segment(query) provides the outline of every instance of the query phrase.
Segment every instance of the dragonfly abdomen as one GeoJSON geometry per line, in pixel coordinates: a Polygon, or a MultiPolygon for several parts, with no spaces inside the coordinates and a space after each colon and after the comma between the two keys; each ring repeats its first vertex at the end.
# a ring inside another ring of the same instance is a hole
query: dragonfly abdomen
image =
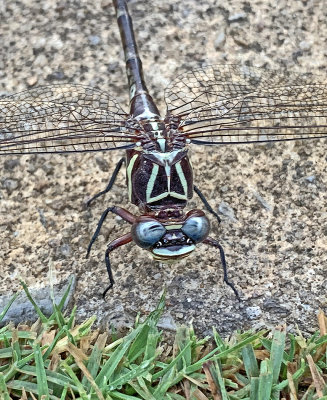
{"type": "Polygon", "coordinates": [[[124,51],[129,88],[129,94],[131,102],[130,107],[130,115],[136,118],[143,119],[157,117],[161,116],[160,115],[159,111],[149,93],[145,83],[142,65],[139,55],[134,35],[132,21],[125,2],[115,0],[114,5],[116,10],[116,14],[124,51]]]}

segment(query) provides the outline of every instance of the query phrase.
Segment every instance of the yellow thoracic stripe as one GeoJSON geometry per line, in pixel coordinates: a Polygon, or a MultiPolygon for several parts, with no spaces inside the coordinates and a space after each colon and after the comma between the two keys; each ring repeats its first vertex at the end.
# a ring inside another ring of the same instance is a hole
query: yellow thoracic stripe
{"type": "Polygon", "coordinates": [[[171,166],[167,165],[165,169],[167,180],[167,191],[164,192],[152,198],[151,195],[158,173],[159,167],[157,164],[153,163],[153,168],[149,180],[146,191],[146,199],[147,203],[152,203],[163,199],[169,196],[179,199],[183,200],[187,200],[187,183],[180,161],[175,164],[176,171],[177,173],[184,191],[184,195],[170,190],[170,176],[171,166]]]}
{"type": "Polygon", "coordinates": [[[146,190],[146,200],[148,203],[154,200],[151,199],[151,195],[155,182],[159,170],[159,166],[157,164],[153,164],[153,166],[150,178],[149,179],[146,190]]]}
{"type": "Polygon", "coordinates": [[[131,178],[133,168],[136,161],[139,156],[138,154],[135,154],[130,161],[127,168],[127,172],[128,188],[128,192],[129,200],[131,203],[132,199],[132,176],[131,178]]]}
{"type": "Polygon", "coordinates": [[[176,165],[176,170],[177,172],[181,183],[184,191],[185,198],[187,198],[187,182],[180,162],[177,162],[176,165]]]}

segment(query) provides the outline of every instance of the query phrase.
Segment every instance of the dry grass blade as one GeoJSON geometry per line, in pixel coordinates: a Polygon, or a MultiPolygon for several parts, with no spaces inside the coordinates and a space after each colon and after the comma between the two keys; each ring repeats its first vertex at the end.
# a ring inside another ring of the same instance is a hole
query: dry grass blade
{"type": "Polygon", "coordinates": [[[59,365],[61,360],[60,355],[55,353],[55,354],[52,355],[50,360],[49,369],[51,371],[56,371],[59,365]]]}
{"type": "Polygon", "coordinates": [[[320,309],[318,313],[318,322],[320,330],[321,337],[327,334],[327,324],[326,317],[323,311],[320,309]]]}
{"type": "MultiPolygon", "coordinates": [[[[318,313],[318,322],[319,326],[320,334],[321,337],[327,334],[327,322],[326,317],[323,311],[320,309],[318,313]]],[[[314,356],[314,361],[316,362],[320,359],[321,355],[325,353],[326,352],[327,344],[327,343],[325,343],[319,348],[318,348],[316,353],[314,356]]]]}
{"type": "Polygon", "coordinates": [[[198,400],[209,400],[209,398],[202,393],[199,389],[196,389],[193,393],[193,397],[194,397],[198,400]]]}
{"type": "Polygon", "coordinates": [[[198,387],[202,387],[200,388],[206,389],[206,385],[195,379],[190,376],[186,376],[185,374],[185,379],[186,379],[191,382],[195,384],[198,387]]]}
{"type": "Polygon", "coordinates": [[[208,362],[203,365],[203,369],[205,373],[209,386],[209,388],[213,397],[213,400],[222,400],[219,389],[216,384],[213,378],[210,369],[210,365],[211,367],[212,363],[208,362]]]}
{"type": "Polygon", "coordinates": [[[290,396],[290,400],[298,400],[297,393],[296,395],[296,390],[293,378],[292,373],[288,368],[287,370],[287,377],[289,384],[290,396]]]}
{"type": "Polygon", "coordinates": [[[41,339],[41,346],[50,345],[53,341],[55,337],[56,333],[57,332],[53,329],[47,332],[44,332],[41,339]]]}
{"type": "Polygon", "coordinates": [[[306,357],[308,361],[311,374],[313,379],[314,385],[316,389],[318,396],[320,397],[324,396],[323,391],[326,386],[326,385],[315,364],[311,355],[307,355],[307,357],[306,357]]]}
{"type": "Polygon", "coordinates": [[[75,358],[76,362],[82,362],[87,360],[88,358],[86,354],[80,349],[75,346],[71,343],[69,342],[66,346],[66,350],[70,352],[71,355],[75,358]]]}
{"type": "Polygon", "coordinates": [[[186,379],[184,379],[181,384],[182,387],[185,395],[186,400],[190,400],[191,395],[190,392],[190,382],[186,379]]]}
{"type": "Polygon", "coordinates": [[[67,348],[67,349],[74,358],[76,362],[76,363],[80,369],[91,384],[97,395],[99,400],[104,400],[104,398],[99,388],[95,382],[92,376],[84,364],[83,361],[87,360],[88,358],[83,352],[71,343],[68,343],[67,348]]]}

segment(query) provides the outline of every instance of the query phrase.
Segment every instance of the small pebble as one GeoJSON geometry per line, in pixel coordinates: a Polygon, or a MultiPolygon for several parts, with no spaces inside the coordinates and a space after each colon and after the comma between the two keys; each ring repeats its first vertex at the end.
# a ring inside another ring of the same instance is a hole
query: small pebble
{"type": "Polygon", "coordinates": [[[117,69],[118,67],[119,69],[119,63],[117,62],[111,62],[113,63],[109,63],[107,68],[108,72],[112,73],[116,71],[117,69]]]}
{"type": "Polygon", "coordinates": [[[59,70],[60,71],[55,71],[49,75],[47,77],[48,80],[62,80],[66,77],[65,76],[64,72],[63,72],[59,70]]]}
{"type": "Polygon", "coordinates": [[[214,43],[214,46],[216,50],[219,50],[224,47],[224,45],[226,41],[226,36],[224,31],[221,31],[217,36],[217,37],[214,43]]]}
{"type": "Polygon", "coordinates": [[[107,161],[102,157],[101,156],[97,156],[95,159],[95,160],[97,164],[101,170],[101,171],[105,171],[105,172],[109,171],[109,165],[107,161]]]}
{"type": "Polygon", "coordinates": [[[268,211],[272,211],[272,206],[267,203],[258,192],[254,191],[253,190],[253,194],[254,196],[263,207],[268,211]]]}
{"type": "Polygon", "coordinates": [[[49,39],[47,44],[53,49],[58,50],[62,49],[64,45],[62,41],[60,39],[58,35],[55,35],[49,39]]]}
{"type": "Polygon", "coordinates": [[[39,50],[45,47],[47,41],[45,37],[40,37],[36,39],[33,44],[33,48],[36,50],[39,50]]]}
{"type": "Polygon", "coordinates": [[[162,316],[158,322],[158,327],[161,329],[165,329],[173,331],[176,331],[177,327],[175,322],[173,318],[170,314],[166,314],[162,316]]]}
{"type": "Polygon", "coordinates": [[[310,49],[312,45],[312,43],[308,41],[301,41],[299,44],[300,49],[304,51],[306,51],[310,50],[310,49]]]}
{"type": "Polygon", "coordinates": [[[246,310],[247,317],[252,320],[255,319],[257,319],[262,313],[262,312],[259,306],[253,306],[251,307],[247,307],[246,310]]]}
{"type": "Polygon", "coordinates": [[[91,45],[95,46],[99,44],[101,42],[101,38],[99,36],[95,35],[90,35],[88,38],[88,39],[91,44],[91,45]]]}
{"type": "Polygon", "coordinates": [[[16,180],[12,179],[5,179],[2,183],[2,187],[7,190],[8,193],[10,194],[18,188],[19,184],[20,183],[16,180]]]}
{"type": "Polygon", "coordinates": [[[235,43],[240,46],[245,48],[249,47],[250,43],[248,39],[244,34],[243,32],[235,32],[237,33],[233,33],[232,35],[235,43]]]}
{"type": "Polygon", "coordinates": [[[43,54],[39,54],[35,59],[33,63],[34,67],[45,67],[43,66],[47,65],[48,61],[45,55],[43,54]]]}
{"type": "Polygon", "coordinates": [[[315,175],[311,175],[313,176],[309,176],[304,179],[310,183],[313,183],[315,180],[316,179],[315,175]]]}
{"type": "Polygon", "coordinates": [[[228,21],[232,23],[234,22],[238,22],[243,20],[246,19],[247,15],[245,13],[239,12],[241,13],[236,13],[232,15],[228,18],[228,21]]]}
{"type": "Polygon", "coordinates": [[[226,216],[233,221],[236,221],[234,210],[229,206],[229,204],[223,201],[219,204],[218,211],[222,214],[226,216]]]}
{"type": "Polygon", "coordinates": [[[108,8],[112,6],[112,2],[109,0],[102,0],[100,4],[101,4],[101,8],[106,9],[104,8],[108,8]]]}
{"type": "Polygon", "coordinates": [[[67,244],[63,244],[60,248],[60,252],[63,256],[68,257],[71,253],[71,249],[69,245],[67,244]]]}
{"type": "Polygon", "coordinates": [[[20,164],[20,159],[7,159],[9,160],[5,160],[4,164],[4,168],[7,170],[11,170],[13,169],[20,164]]]}
{"type": "Polygon", "coordinates": [[[39,78],[36,75],[29,77],[27,80],[28,87],[29,85],[30,87],[35,85],[37,83],[38,79],[39,78]]]}

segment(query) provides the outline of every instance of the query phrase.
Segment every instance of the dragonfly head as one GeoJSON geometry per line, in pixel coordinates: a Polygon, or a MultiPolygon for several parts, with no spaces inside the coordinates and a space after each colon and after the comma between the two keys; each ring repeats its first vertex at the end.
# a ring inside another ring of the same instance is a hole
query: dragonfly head
{"type": "Polygon", "coordinates": [[[150,216],[140,216],[136,222],[132,226],[132,236],[135,243],[142,248],[150,251],[154,259],[169,263],[186,257],[195,250],[195,245],[206,239],[209,233],[210,227],[209,220],[201,210],[192,210],[185,215],[173,220],[163,220],[150,216]]]}

